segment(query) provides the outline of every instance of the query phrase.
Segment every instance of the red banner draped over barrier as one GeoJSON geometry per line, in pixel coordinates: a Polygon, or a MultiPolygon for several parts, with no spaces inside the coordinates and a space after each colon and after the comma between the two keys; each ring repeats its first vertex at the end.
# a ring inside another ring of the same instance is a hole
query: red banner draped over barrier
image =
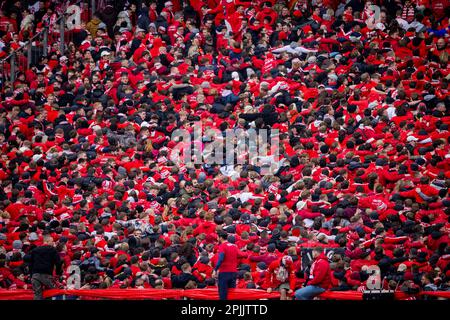
{"type": "MultiPolygon", "coordinates": [[[[228,294],[228,299],[233,300],[246,300],[269,299],[279,299],[280,294],[277,292],[268,293],[262,290],[252,289],[231,289],[228,294]]],[[[212,288],[208,289],[200,289],[184,290],[183,296],[191,299],[202,300],[218,300],[219,298],[218,292],[216,288],[212,288]]]]}
{"type": "Polygon", "coordinates": [[[69,295],[86,297],[97,298],[110,299],[115,300],[119,299],[122,300],[126,299],[130,300],[151,299],[151,300],[174,299],[181,299],[184,295],[183,290],[167,289],[162,290],[160,289],[102,289],[94,290],[90,289],[78,290],[64,290],[52,289],[44,292],[44,297],[48,298],[61,295],[69,295]]]}
{"type": "MultiPolygon", "coordinates": [[[[216,288],[209,288],[207,289],[193,289],[189,290],[175,289],[117,289],[75,290],[61,290],[57,289],[47,290],[43,293],[45,298],[49,298],[61,295],[67,295],[89,297],[94,298],[117,299],[130,299],[134,300],[139,299],[150,299],[154,300],[169,299],[177,299],[186,298],[198,300],[219,300],[218,292],[216,288]]],[[[269,299],[276,299],[280,297],[279,293],[276,292],[270,293],[260,290],[252,289],[233,289],[229,291],[229,299],[234,300],[246,300],[269,299]]]]}
{"type": "MultiPolygon", "coordinates": [[[[328,291],[321,294],[320,298],[324,299],[341,300],[363,300],[363,294],[362,292],[352,291],[328,291]]],[[[409,295],[408,295],[402,292],[395,292],[394,296],[396,301],[397,300],[404,300],[409,298],[413,296],[409,295]]]]}
{"type": "Polygon", "coordinates": [[[18,290],[4,290],[0,289],[0,300],[32,300],[33,298],[33,291],[31,290],[20,289],[18,290]]]}
{"type": "MultiPolygon", "coordinates": [[[[98,289],[70,290],[54,289],[44,291],[44,298],[51,298],[57,296],[66,295],[90,298],[118,300],[130,300],[149,299],[153,300],[172,299],[180,299],[185,298],[197,300],[219,300],[217,288],[183,290],[183,289],[152,289],[98,289]]],[[[229,300],[247,300],[270,299],[278,299],[280,296],[278,292],[268,293],[262,290],[252,289],[233,289],[229,291],[229,300]]],[[[363,300],[363,293],[355,291],[327,291],[320,295],[320,299],[339,300],[363,300]]],[[[4,290],[0,289],[0,300],[33,300],[33,290],[4,290]]],[[[450,299],[450,291],[434,291],[429,292],[421,292],[415,296],[432,296],[450,299]]],[[[402,292],[395,292],[395,300],[404,300],[413,297],[402,292]]]]}
{"type": "Polygon", "coordinates": [[[360,292],[354,291],[326,291],[320,295],[320,298],[324,299],[343,300],[362,300],[363,296],[364,295],[360,292]]]}

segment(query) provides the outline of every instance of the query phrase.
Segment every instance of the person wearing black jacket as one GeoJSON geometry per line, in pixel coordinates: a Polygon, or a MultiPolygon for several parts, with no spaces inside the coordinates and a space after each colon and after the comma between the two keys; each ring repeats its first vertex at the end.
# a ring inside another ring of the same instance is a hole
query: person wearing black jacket
{"type": "Polygon", "coordinates": [[[171,279],[172,281],[173,288],[179,288],[184,289],[189,282],[192,281],[196,283],[198,286],[199,282],[198,279],[190,272],[192,272],[192,268],[190,264],[186,263],[182,265],[181,270],[182,268],[182,273],[179,275],[173,275],[171,279]]]}
{"type": "Polygon", "coordinates": [[[255,121],[258,118],[262,118],[263,120],[266,125],[273,125],[278,122],[278,114],[272,105],[268,104],[265,104],[263,108],[262,112],[254,113],[248,113],[240,114],[239,117],[244,119],[249,122],[255,121]]]}
{"type": "Polygon", "coordinates": [[[34,293],[34,300],[42,300],[43,296],[42,295],[44,287],[48,289],[54,288],[53,272],[55,268],[58,275],[62,275],[61,265],[62,265],[60,257],[54,246],[53,238],[50,236],[44,236],[44,244],[32,250],[29,257],[30,269],[32,277],[32,285],[34,293]]]}

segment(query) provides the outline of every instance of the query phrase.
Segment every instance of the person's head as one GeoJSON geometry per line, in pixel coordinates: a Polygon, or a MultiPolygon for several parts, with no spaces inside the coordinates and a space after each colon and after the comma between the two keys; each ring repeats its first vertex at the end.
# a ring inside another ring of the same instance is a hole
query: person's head
{"type": "Polygon", "coordinates": [[[184,263],[181,267],[182,272],[185,273],[190,273],[192,269],[190,264],[188,263],[184,263]]]}
{"type": "Polygon", "coordinates": [[[185,287],[185,289],[193,289],[197,288],[197,283],[195,281],[191,280],[189,280],[185,287]]]}
{"type": "Polygon", "coordinates": [[[226,241],[227,241],[228,237],[228,233],[224,231],[222,231],[218,233],[219,238],[219,242],[222,243],[226,241]]]}
{"type": "Polygon", "coordinates": [[[53,238],[49,235],[47,235],[43,237],[43,241],[44,245],[46,245],[53,246],[54,242],[53,238]]]}
{"type": "Polygon", "coordinates": [[[446,108],[445,103],[438,103],[436,106],[436,110],[443,112],[445,112],[446,108]]]}
{"type": "Polygon", "coordinates": [[[291,266],[293,264],[293,260],[291,256],[287,255],[282,257],[281,262],[284,266],[291,266]]]}
{"type": "Polygon", "coordinates": [[[167,1],[167,3],[166,1],[164,5],[165,7],[165,8],[171,11],[172,11],[174,6],[172,2],[171,1],[167,1]]]}
{"type": "Polygon", "coordinates": [[[423,275],[421,279],[421,283],[424,285],[425,285],[429,284],[433,282],[433,276],[428,273],[427,273],[423,275]]]}
{"type": "Polygon", "coordinates": [[[315,247],[312,252],[313,259],[314,258],[316,258],[321,255],[324,251],[322,247],[315,247]]]}
{"type": "Polygon", "coordinates": [[[444,38],[439,38],[437,42],[437,47],[439,50],[443,50],[446,46],[446,42],[444,38]]]}

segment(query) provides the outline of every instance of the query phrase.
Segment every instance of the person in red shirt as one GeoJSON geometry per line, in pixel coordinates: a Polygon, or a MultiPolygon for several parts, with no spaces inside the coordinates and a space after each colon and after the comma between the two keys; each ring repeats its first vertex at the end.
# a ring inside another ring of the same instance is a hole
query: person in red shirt
{"type": "Polygon", "coordinates": [[[221,232],[219,235],[219,241],[220,245],[218,250],[219,258],[215,267],[213,275],[217,274],[217,271],[219,271],[218,280],[218,286],[219,296],[220,300],[227,300],[228,292],[228,288],[236,288],[237,269],[238,261],[238,257],[239,251],[236,245],[228,241],[227,240],[229,235],[225,232],[221,232]]]}
{"type": "Polygon", "coordinates": [[[295,293],[295,300],[310,300],[324,292],[330,287],[331,283],[331,278],[330,265],[322,247],[317,247],[313,249],[312,253],[314,261],[311,267],[309,278],[305,287],[298,289],[295,293]]]}
{"type": "Polygon", "coordinates": [[[294,291],[295,287],[296,280],[295,275],[295,269],[292,257],[287,255],[273,262],[269,265],[268,270],[266,277],[266,282],[267,292],[270,293],[274,288],[280,292],[280,300],[288,300],[288,296],[294,291]]]}

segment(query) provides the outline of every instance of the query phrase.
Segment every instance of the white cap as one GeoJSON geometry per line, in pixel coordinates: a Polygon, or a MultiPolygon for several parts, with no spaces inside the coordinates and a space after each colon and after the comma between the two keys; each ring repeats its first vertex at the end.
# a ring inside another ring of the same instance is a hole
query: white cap
{"type": "Polygon", "coordinates": [[[317,60],[318,59],[314,56],[312,56],[308,58],[307,61],[309,64],[315,63],[317,60]]]}
{"type": "Polygon", "coordinates": [[[135,31],[135,33],[141,32],[145,32],[145,30],[139,27],[137,27],[135,31]]]}
{"type": "Polygon", "coordinates": [[[103,52],[102,50],[101,57],[111,54],[110,53],[110,52],[106,50],[104,50],[103,52]]]}
{"type": "Polygon", "coordinates": [[[204,90],[206,88],[210,88],[210,83],[207,81],[205,81],[201,83],[201,86],[204,90]]]}
{"type": "Polygon", "coordinates": [[[39,239],[39,235],[38,237],[37,233],[33,232],[31,234],[30,232],[28,239],[31,241],[35,241],[39,239]]]}
{"type": "Polygon", "coordinates": [[[32,159],[35,163],[36,162],[44,156],[40,154],[35,154],[37,155],[33,155],[32,159]]]}
{"type": "Polygon", "coordinates": [[[102,129],[101,126],[97,125],[94,125],[92,128],[92,129],[94,132],[102,129]]]}
{"type": "Polygon", "coordinates": [[[70,214],[66,213],[64,213],[59,216],[60,220],[65,220],[70,218],[70,214]]]}
{"type": "Polygon", "coordinates": [[[411,135],[407,137],[407,141],[409,142],[414,141],[418,141],[418,138],[415,137],[411,135]]]}
{"type": "Polygon", "coordinates": [[[170,1],[166,1],[168,2],[165,2],[164,6],[165,4],[165,7],[173,6],[173,3],[170,1]]]}
{"type": "Polygon", "coordinates": [[[289,88],[289,86],[286,82],[282,81],[281,83],[280,81],[280,85],[279,87],[280,89],[285,90],[289,88]]]}
{"type": "Polygon", "coordinates": [[[333,73],[334,74],[328,74],[328,78],[329,78],[336,81],[338,78],[338,76],[337,75],[333,73]]]}
{"type": "Polygon", "coordinates": [[[375,29],[377,29],[383,31],[384,31],[386,27],[385,26],[383,23],[380,22],[375,25],[375,29]]]}
{"type": "Polygon", "coordinates": [[[398,267],[397,271],[402,272],[406,271],[407,269],[407,268],[406,264],[402,263],[398,266],[398,267]]]}
{"type": "Polygon", "coordinates": [[[376,101],[374,101],[368,104],[368,108],[371,109],[377,106],[378,106],[379,103],[376,101]]]}

